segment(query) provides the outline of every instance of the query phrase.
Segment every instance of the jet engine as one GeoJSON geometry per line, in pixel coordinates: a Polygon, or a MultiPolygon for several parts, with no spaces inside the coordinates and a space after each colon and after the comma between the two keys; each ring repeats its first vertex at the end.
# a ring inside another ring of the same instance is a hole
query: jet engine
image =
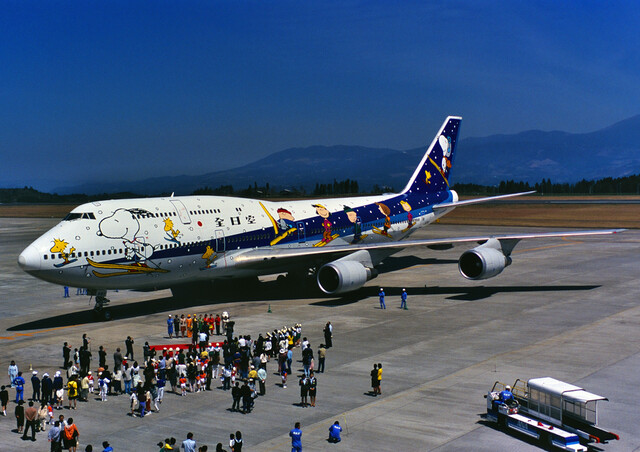
{"type": "Polygon", "coordinates": [[[372,269],[366,267],[358,261],[352,260],[343,260],[341,259],[336,261],[326,264],[319,269],[317,273],[317,281],[318,285],[322,291],[330,295],[348,292],[361,288],[367,281],[375,276],[372,269]]]}
{"type": "Polygon", "coordinates": [[[472,280],[478,280],[491,278],[501,273],[512,261],[510,257],[504,254],[500,243],[497,239],[490,239],[485,243],[462,254],[459,260],[459,270],[463,277],[472,280]]]}

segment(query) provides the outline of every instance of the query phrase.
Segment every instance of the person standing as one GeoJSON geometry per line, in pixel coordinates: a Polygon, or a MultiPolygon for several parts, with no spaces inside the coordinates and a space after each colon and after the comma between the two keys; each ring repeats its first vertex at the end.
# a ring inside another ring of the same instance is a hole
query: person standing
{"type": "Polygon", "coordinates": [[[382,287],[379,290],[379,295],[380,309],[386,309],[385,300],[385,293],[382,287]]]}
{"type": "Polygon", "coordinates": [[[71,365],[70,360],[71,348],[66,341],[65,343],[64,341],[63,348],[63,369],[66,370],[71,365]]]}
{"type": "Polygon", "coordinates": [[[221,334],[220,329],[221,322],[221,318],[219,314],[216,314],[215,321],[216,335],[220,336],[219,335],[221,334]]]}
{"type": "Polygon", "coordinates": [[[259,387],[260,393],[258,393],[262,396],[266,394],[266,383],[267,373],[265,368],[261,367],[257,370],[257,374],[259,382],[259,387]]]}
{"type": "Polygon", "coordinates": [[[292,447],[291,452],[302,452],[302,446],[301,439],[302,435],[301,426],[300,422],[296,422],[293,429],[290,431],[289,435],[291,438],[291,445],[292,447]]]}
{"type": "Polygon", "coordinates": [[[20,400],[17,404],[17,405],[14,412],[17,423],[17,429],[19,434],[23,432],[25,417],[25,410],[23,406],[24,402],[24,401],[20,400]]]}
{"type": "Polygon", "coordinates": [[[22,372],[19,371],[17,375],[13,381],[13,386],[15,387],[16,391],[16,403],[21,400],[24,401],[23,397],[25,380],[22,376],[22,372]]]}
{"type": "Polygon", "coordinates": [[[73,418],[70,417],[67,421],[63,431],[62,438],[63,436],[64,449],[67,449],[71,452],[75,452],[78,444],[79,432],[76,425],[73,422],[73,418]]]}
{"type": "Polygon", "coordinates": [[[401,298],[401,303],[400,308],[403,309],[407,310],[407,302],[406,304],[407,298],[407,293],[405,288],[402,289],[401,298]]]}
{"type": "Polygon", "coordinates": [[[327,348],[331,348],[332,346],[332,332],[333,328],[331,323],[332,322],[328,321],[323,331],[325,340],[325,344],[327,348]]]}
{"type": "Polygon", "coordinates": [[[171,315],[168,315],[167,324],[168,335],[170,339],[173,338],[173,333],[174,323],[171,315]]]}
{"type": "Polygon", "coordinates": [[[35,436],[36,428],[36,424],[37,410],[34,406],[33,400],[28,403],[28,408],[24,411],[24,415],[26,420],[26,428],[24,429],[24,433],[22,437],[23,441],[27,439],[27,434],[30,427],[32,433],[31,437],[31,441],[36,441],[35,436]]]}
{"type": "Polygon", "coordinates": [[[114,370],[117,370],[121,368],[123,360],[123,356],[121,352],[121,349],[118,347],[114,353],[113,357],[114,361],[114,370]]]}
{"type": "Polygon", "coordinates": [[[317,351],[318,353],[318,365],[317,372],[320,373],[324,373],[325,365],[326,351],[325,344],[321,344],[317,351]]]}
{"type": "Polygon", "coordinates": [[[196,443],[194,439],[193,441],[193,434],[194,433],[190,432],[187,435],[187,439],[185,439],[182,443],[182,450],[183,448],[185,452],[196,452],[196,443]]]}
{"type": "Polygon", "coordinates": [[[40,401],[41,385],[41,380],[37,377],[38,371],[34,370],[32,374],[31,380],[33,392],[32,396],[32,400],[36,401],[40,401]]]}
{"type": "Polygon", "coordinates": [[[68,286],[64,286],[64,294],[63,298],[69,298],[69,288],[68,286]]]}
{"type": "Polygon", "coordinates": [[[76,409],[77,405],[78,391],[78,384],[76,375],[72,375],[67,384],[68,396],[69,405],[69,409],[76,409]]]}
{"type": "Polygon", "coordinates": [[[48,433],[48,440],[51,444],[51,452],[61,452],[61,430],[59,421],[55,421],[54,425],[50,429],[48,433]]]}
{"type": "Polygon", "coordinates": [[[48,373],[45,372],[41,381],[42,401],[43,405],[49,403],[51,400],[52,391],[53,387],[53,383],[48,373]]]}
{"type": "Polygon", "coordinates": [[[372,388],[371,394],[375,396],[377,395],[377,390],[376,388],[378,380],[377,379],[378,373],[377,369],[377,365],[378,364],[374,363],[373,368],[370,373],[371,384],[371,388],[372,388]]]}
{"type": "Polygon", "coordinates": [[[378,363],[377,383],[377,394],[380,395],[381,395],[381,389],[382,371],[383,373],[382,364],[380,363],[378,363]]]}
{"type": "Polygon", "coordinates": [[[18,371],[19,373],[18,367],[15,362],[15,361],[12,360],[8,368],[8,374],[10,383],[12,388],[14,388],[15,387],[14,382],[15,379],[18,375],[18,371]]]}
{"type": "Polygon", "coordinates": [[[129,359],[133,360],[134,359],[134,355],[133,348],[134,340],[130,337],[132,336],[127,336],[127,338],[125,341],[126,350],[126,354],[125,356],[129,359]]]}
{"type": "Polygon", "coordinates": [[[315,407],[316,402],[317,386],[317,380],[312,371],[308,380],[309,384],[309,395],[311,407],[315,407]]]}
{"type": "Polygon", "coordinates": [[[106,359],[107,353],[103,346],[101,345],[100,344],[98,353],[99,361],[99,367],[105,368],[106,364],[106,359]]]}
{"type": "Polygon", "coordinates": [[[232,394],[232,404],[231,411],[239,411],[240,409],[240,404],[241,396],[242,396],[240,387],[238,382],[236,382],[234,387],[233,387],[231,391],[232,391],[231,396],[232,394]]]}
{"type": "Polygon", "coordinates": [[[0,389],[0,403],[3,417],[4,416],[6,416],[6,408],[8,403],[9,395],[4,385],[2,385],[0,389]]]}

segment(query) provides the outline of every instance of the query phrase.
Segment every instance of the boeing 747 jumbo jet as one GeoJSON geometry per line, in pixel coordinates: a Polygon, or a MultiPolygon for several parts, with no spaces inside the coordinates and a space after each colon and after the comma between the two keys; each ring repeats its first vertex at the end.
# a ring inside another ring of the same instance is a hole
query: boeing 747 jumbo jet
{"type": "Polygon", "coordinates": [[[510,253],[519,241],[527,238],[581,236],[615,233],[619,230],[604,230],[448,238],[428,240],[406,240],[414,231],[431,223],[457,207],[525,194],[523,193],[460,201],[456,192],[449,188],[449,180],[462,118],[450,116],[446,119],[405,187],[400,193],[357,197],[273,202],[229,197],[193,196],[102,201],[84,204],[74,209],[62,221],[31,244],[19,255],[18,264],[28,273],[43,280],[62,285],[85,288],[96,297],[96,311],[108,319],[106,291],[110,289],[153,290],[171,288],[174,294],[186,287],[227,279],[253,277],[286,272],[292,278],[301,278],[313,273],[320,289],[327,294],[339,294],[357,290],[377,274],[376,268],[384,259],[402,249],[416,247],[446,248],[462,242],[480,244],[463,253],[459,260],[459,271],[465,278],[476,280],[494,277],[511,263],[510,253]]]}

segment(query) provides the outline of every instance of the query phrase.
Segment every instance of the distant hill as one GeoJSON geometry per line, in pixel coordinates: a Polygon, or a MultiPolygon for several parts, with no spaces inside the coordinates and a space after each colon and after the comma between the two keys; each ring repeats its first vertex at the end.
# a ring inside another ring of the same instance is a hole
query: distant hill
{"type": "MultiPolygon", "coordinates": [[[[502,180],[513,180],[534,183],[545,178],[557,182],[575,182],[582,179],[600,179],[606,177],[620,177],[640,173],[640,114],[597,131],[583,134],[575,134],[559,131],[528,131],[515,134],[462,139],[459,143],[452,173],[452,183],[474,183],[486,185],[498,184],[502,180]]],[[[354,146],[319,146],[286,149],[244,166],[228,170],[208,173],[198,176],[166,176],[125,183],[95,183],[54,189],[59,194],[76,193],[132,192],[144,194],[173,193],[177,195],[188,194],[199,188],[207,186],[233,185],[234,189],[241,190],[255,183],[262,185],[268,183],[275,189],[298,189],[302,186],[308,192],[312,191],[316,183],[326,183],[346,179],[357,180],[361,190],[369,190],[375,185],[392,187],[398,190],[403,188],[423,154],[425,147],[405,151],[354,146]]]]}

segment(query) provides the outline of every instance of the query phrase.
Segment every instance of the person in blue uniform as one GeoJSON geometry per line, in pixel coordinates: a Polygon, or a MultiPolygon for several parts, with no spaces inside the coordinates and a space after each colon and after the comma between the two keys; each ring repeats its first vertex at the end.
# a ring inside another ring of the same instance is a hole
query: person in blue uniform
{"type": "Polygon", "coordinates": [[[174,320],[173,320],[171,315],[169,315],[167,321],[167,326],[169,338],[172,338],[173,336],[174,324],[174,320]]]}
{"type": "Polygon", "coordinates": [[[406,303],[408,295],[407,294],[406,289],[403,288],[402,290],[401,297],[401,303],[400,307],[402,310],[402,308],[406,310],[407,309],[407,305],[406,303]]]}
{"type": "Polygon", "coordinates": [[[24,401],[23,395],[25,382],[24,378],[22,376],[22,372],[18,372],[17,376],[16,377],[13,381],[13,385],[15,386],[16,390],[16,404],[20,401],[24,401]]]}
{"type": "Polygon", "coordinates": [[[342,427],[340,426],[338,421],[335,421],[333,425],[330,426],[329,431],[329,437],[328,441],[332,443],[337,443],[341,441],[341,437],[340,435],[342,431],[342,427]]]}
{"type": "Polygon", "coordinates": [[[383,288],[380,288],[379,293],[380,308],[382,309],[386,309],[385,300],[385,294],[383,288]]]}
{"type": "Polygon", "coordinates": [[[514,397],[512,392],[511,391],[511,386],[507,385],[504,390],[499,393],[499,401],[505,403],[506,405],[510,405],[514,401],[514,397]]]}
{"type": "Polygon", "coordinates": [[[289,435],[291,438],[292,447],[291,452],[302,452],[302,445],[301,440],[302,432],[300,428],[301,426],[300,422],[296,422],[294,428],[290,431],[289,435]]]}

